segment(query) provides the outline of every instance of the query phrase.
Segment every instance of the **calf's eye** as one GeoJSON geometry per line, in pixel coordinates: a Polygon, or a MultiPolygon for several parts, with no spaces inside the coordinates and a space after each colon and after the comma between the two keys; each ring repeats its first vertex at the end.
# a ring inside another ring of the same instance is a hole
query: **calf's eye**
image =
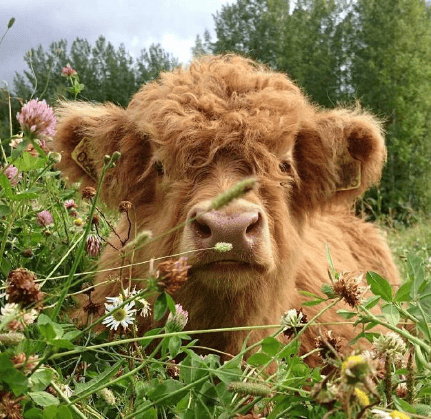
{"type": "Polygon", "coordinates": [[[279,166],[280,170],[284,173],[289,173],[291,169],[291,165],[289,161],[284,161],[279,164],[279,166]]]}
{"type": "Polygon", "coordinates": [[[160,176],[164,174],[164,167],[162,162],[158,160],[154,162],[154,167],[158,175],[160,176]]]}

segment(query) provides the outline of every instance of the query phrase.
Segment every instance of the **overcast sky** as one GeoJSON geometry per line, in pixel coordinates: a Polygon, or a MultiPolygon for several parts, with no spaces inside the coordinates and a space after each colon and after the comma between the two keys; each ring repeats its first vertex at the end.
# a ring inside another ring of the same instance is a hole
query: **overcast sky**
{"type": "Polygon", "coordinates": [[[4,80],[11,85],[16,71],[20,72],[27,68],[23,58],[27,51],[41,44],[46,51],[51,42],[67,39],[69,44],[78,37],[86,39],[93,45],[101,34],[116,47],[123,42],[127,51],[133,56],[137,57],[142,48],[147,48],[153,43],[160,43],[164,49],[179,58],[180,62],[186,63],[191,57],[191,50],[197,34],[202,36],[206,28],[215,36],[213,15],[225,4],[232,4],[235,0],[85,0],[0,0],[0,38],[2,37],[12,16],[17,19],[0,46],[0,86],[4,85],[4,80]]]}

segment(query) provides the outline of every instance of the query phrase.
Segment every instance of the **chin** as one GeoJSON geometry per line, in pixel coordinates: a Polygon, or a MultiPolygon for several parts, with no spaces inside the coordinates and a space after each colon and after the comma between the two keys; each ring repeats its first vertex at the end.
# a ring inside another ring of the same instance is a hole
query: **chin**
{"type": "Polygon", "coordinates": [[[190,274],[192,278],[200,283],[209,289],[227,294],[233,294],[240,292],[246,288],[253,287],[263,282],[269,270],[265,266],[243,262],[224,260],[222,261],[213,262],[203,265],[193,267],[190,274]]]}

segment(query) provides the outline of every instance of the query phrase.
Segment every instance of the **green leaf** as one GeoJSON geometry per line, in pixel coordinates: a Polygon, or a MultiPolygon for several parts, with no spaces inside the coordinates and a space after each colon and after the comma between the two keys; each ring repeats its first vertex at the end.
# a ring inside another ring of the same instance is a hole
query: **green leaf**
{"type": "Polygon", "coordinates": [[[24,413],[24,419],[42,419],[43,417],[43,412],[41,409],[37,408],[31,408],[24,413]]]}
{"type": "Polygon", "coordinates": [[[44,167],[46,162],[46,159],[39,157],[34,157],[28,152],[23,152],[20,157],[14,161],[14,166],[18,168],[18,170],[22,172],[26,172],[35,169],[40,169],[44,167]]]}
{"type": "Polygon", "coordinates": [[[8,178],[7,177],[7,176],[2,173],[1,175],[0,173],[0,186],[4,192],[5,195],[7,199],[12,199],[13,195],[13,191],[8,178]]]}
{"type": "Polygon", "coordinates": [[[367,299],[363,304],[364,307],[369,310],[370,309],[377,305],[380,299],[381,298],[377,295],[373,295],[367,299]]]}
{"type": "Polygon", "coordinates": [[[14,368],[6,370],[1,373],[1,380],[9,385],[10,388],[16,396],[17,396],[25,392],[28,388],[29,384],[28,380],[24,374],[14,368]]]}
{"type": "Polygon", "coordinates": [[[396,326],[399,323],[400,319],[400,315],[398,310],[391,304],[385,304],[381,309],[382,313],[390,325],[396,326]]]}
{"type": "Polygon", "coordinates": [[[49,343],[55,347],[65,349],[73,350],[75,347],[71,342],[65,339],[52,339],[54,340],[49,340],[49,343]]]}
{"type": "Polygon", "coordinates": [[[169,341],[169,353],[171,358],[173,359],[179,354],[181,346],[181,340],[179,336],[172,336],[169,341]]]}
{"type": "Polygon", "coordinates": [[[176,312],[175,302],[169,294],[165,293],[166,299],[166,303],[170,312],[173,314],[177,313],[176,312]]]}
{"type": "Polygon", "coordinates": [[[410,280],[406,281],[401,285],[396,293],[394,300],[396,302],[400,302],[411,301],[410,292],[412,286],[412,282],[413,281],[410,280]]]}
{"type": "Polygon", "coordinates": [[[347,310],[342,309],[338,310],[337,309],[337,314],[338,314],[344,318],[347,319],[349,319],[357,315],[357,314],[358,313],[347,310]]]}
{"type": "Polygon", "coordinates": [[[161,293],[157,299],[154,304],[154,320],[158,321],[161,320],[168,310],[167,295],[164,291],[163,293],[161,293]]]}
{"type": "MultiPolygon", "coordinates": [[[[53,322],[51,318],[43,313],[39,315],[37,325],[38,323],[39,328],[44,325],[48,325],[52,326],[52,329],[48,327],[47,326],[44,330],[51,336],[53,332],[55,337],[50,337],[43,335],[49,339],[60,338],[62,337],[64,332],[63,329],[60,324],[53,322]]],[[[43,333],[42,330],[41,333],[43,333]]]]}
{"type": "Polygon", "coordinates": [[[409,254],[407,261],[407,263],[409,278],[412,282],[412,286],[410,290],[410,297],[415,300],[419,297],[419,291],[421,287],[424,282],[425,276],[423,263],[423,259],[417,255],[409,254]]]}
{"type": "Polygon", "coordinates": [[[262,348],[262,351],[271,356],[275,356],[277,354],[281,347],[281,343],[275,338],[271,336],[264,339],[261,344],[262,348]]]}
{"type": "Polygon", "coordinates": [[[49,369],[39,369],[39,370],[32,374],[30,379],[31,385],[31,389],[34,391],[41,391],[45,389],[51,382],[53,378],[54,374],[53,370],[49,369]]]}
{"type": "Polygon", "coordinates": [[[29,392],[28,394],[33,401],[38,405],[43,407],[53,405],[57,405],[59,404],[59,400],[54,396],[44,391],[39,391],[35,392],[29,392]]]}
{"type": "Polygon", "coordinates": [[[302,306],[308,306],[306,307],[314,306],[320,304],[326,300],[324,299],[321,298],[313,300],[309,301],[306,301],[302,303],[302,306]]]}
{"type": "Polygon", "coordinates": [[[7,205],[0,205],[0,217],[3,217],[9,214],[10,214],[11,211],[9,206],[7,205]]]}
{"type": "Polygon", "coordinates": [[[366,275],[367,282],[370,286],[371,290],[374,294],[379,296],[390,303],[393,299],[392,292],[392,288],[388,281],[375,272],[369,271],[366,275]]]}
{"type": "Polygon", "coordinates": [[[157,403],[158,406],[177,405],[178,402],[186,395],[189,390],[183,390],[184,384],[178,381],[172,380],[166,380],[166,381],[156,386],[154,390],[150,391],[148,395],[149,399],[157,403]]]}
{"type": "Polygon", "coordinates": [[[77,383],[75,387],[75,396],[81,395],[85,392],[89,392],[108,383],[111,377],[116,374],[123,362],[124,361],[119,361],[113,366],[109,368],[104,369],[104,371],[88,382],[84,383],[77,383]]]}
{"type": "Polygon", "coordinates": [[[272,360],[272,357],[268,356],[268,355],[261,352],[259,352],[254,354],[247,359],[247,363],[251,365],[259,367],[264,365],[268,363],[272,360]]]}
{"type": "Polygon", "coordinates": [[[20,193],[14,194],[10,199],[17,201],[30,200],[38,198],[39,196],[37,193],[33,192],[22,192],[20,193]]]}

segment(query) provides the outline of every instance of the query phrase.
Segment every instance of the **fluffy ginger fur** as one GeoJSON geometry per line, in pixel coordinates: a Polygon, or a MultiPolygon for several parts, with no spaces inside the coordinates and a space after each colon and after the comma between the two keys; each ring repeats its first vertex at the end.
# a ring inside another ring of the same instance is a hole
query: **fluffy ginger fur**
{"type": "MultiPolygon", "coordinates": [[[[303,298],[297,291],[306,290],[317,294],[322,284],[329,282],[325,247],[328,243],[336,270],[354,272],[376,271],[396,285],[400,282],[389,249],[374,226],[354,217],[349,209],[354,200],[379,179],[387,155],[380,123],[365,111],[344,109],[321,110],[312,105],[288,77],[242,57],[228,55],[197,58],[190,66],[161,74],[160,79],[143,86],[135,95],[126,110],[111,104],[63,103],[58,108],[58,129],[54,146],[64,156],[59,166],[71,181],[83,180],[83,186],[95,183],[71,157],[72,150],[83,140],[88,143],[96,172],[100,172],[105,154],[121,151],[121,158],[115,169],[110,170],[103,186],[103,199],[114,208],[122,199],[133,202],[132,221],[134,236],[143,230],[151,230],[155,237],[183,222],[204,202],[208,202],[244,177],[253,176],[258,180],[258,187],[220,212],[220,217],[235,216],[244,208],[258,208],[260,222],[268,237],[259,236],[250,257],[258,258],[263,268],[240,273],[221,271],[212,283],[205,282],[193,267],[215,257],[208,251],[190,253],[189,262],[192,266],[189,281],[173,296],[189,313],[188,329],[201,329],[253,325],[278,324],[282,314],[290,308],[299,308],[303,298]],[[348,154],[361,164],[361,182],[355,189],[342,190],[338,187],[343,174],[339,159],[348,154]],[[155,164],[165,170],[158,174],[155,164]]],[[[194,232],[186,226],[136,251],[133,262],[140,262],[196,249],[194,232]]],[[[232,353],[239,352],[247,332],[227,333],[201,335],[201,345],[232,353]]],[[[120,278],[116,283],[97,287],[92,296],[93,300],[103,302],[105,297],[118,294],[120,278]]],[[[138,264],[130,270],[123,270],[123,281],[146,278],[149,264],[138,264]]],[[[101,258],[101,266],[110,268],[120,265],[117,251],[107,247],[101,258]]],[[[351,325],[341,325],[334,329],[335,334],[350,340],[355,334],[351,325]]],[[[313,349],[313,337],[320,329],[314,326],[303,338],[303,351],[313,349]]],[[[334,308],[322,317],[321,322],[333,322],[341,319],[334,308]]],[[[272,330],[252,332],[249,344],[267,336],[272,330]]],[[[117,227],[120,236],[125,238],[128,226],[124,218],[117,227]]],[[[310,319],[319,306],[303,309],[310,319]]],[[[95,279],[96,284],[106,280],[109,275],[101,273],[95,279]]],[[[77,312],[82,321],[86,317],[81,308],[77,312]]],[[[111,236],[110,241],[119,247],[118,239],[111,236]]],[[[334,327],[321,325],[321,332],[334,327]]],[[[152,326],[148,323],[141,325],[143,330],[152,326]]]]}

